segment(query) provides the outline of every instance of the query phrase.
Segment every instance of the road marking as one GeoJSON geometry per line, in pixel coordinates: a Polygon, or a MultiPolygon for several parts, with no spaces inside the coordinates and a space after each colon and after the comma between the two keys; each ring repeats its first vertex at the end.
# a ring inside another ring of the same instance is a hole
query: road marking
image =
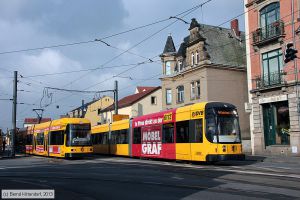
{"type": "Polygon", "coordinates": [[[228,183],[214,188],[223,188],[227,190],[230,189],[230,190],[234,189],[246,191],[253,191],[267,193],[273,194],[277,194],[284,195],[292,197],[300,197],[300,191],[285,188],[275,187],[265,186],[252,184],[236,183],[228,183]]]}
{"type": "Polygon", "coordinates": [[[185,179],[177,176],[175,176],[171,177],[171,178],[179,180],[181,180],[185,179]]]}

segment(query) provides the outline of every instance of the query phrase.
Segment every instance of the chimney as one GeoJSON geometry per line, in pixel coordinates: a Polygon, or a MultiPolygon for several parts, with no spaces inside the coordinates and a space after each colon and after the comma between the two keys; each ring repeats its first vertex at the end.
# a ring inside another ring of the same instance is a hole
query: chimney
{"type": "Polygon", "coordinates": [[[239,37],[240,37],[239,25],[238,24],[238,19],[235,19],[231,21],[231,30],[233,30],[236,36],[239,37]]]}

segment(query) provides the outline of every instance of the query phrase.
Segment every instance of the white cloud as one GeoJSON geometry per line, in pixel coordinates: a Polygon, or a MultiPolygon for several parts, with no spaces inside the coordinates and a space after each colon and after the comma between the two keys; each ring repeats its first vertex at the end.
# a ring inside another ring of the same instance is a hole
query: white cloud
{"type": "Polygon", "coordinates": [[[81,69],[81,66],[79,62],[71,59],[65,56],[59,51],[57,50],[48,49],[41,51],[39,54],[35,55],[23,55],[20,62],[24,67],[26,69],[23,69],[26,77],[26,72],[30,74],[51,73],[62,72],[70,70],[77,70],[81,69]]]}

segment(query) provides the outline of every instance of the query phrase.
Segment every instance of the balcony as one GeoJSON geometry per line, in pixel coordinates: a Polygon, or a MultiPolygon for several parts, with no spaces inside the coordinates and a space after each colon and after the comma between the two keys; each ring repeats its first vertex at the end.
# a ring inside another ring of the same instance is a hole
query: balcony
{"type": "Polygon", "coordinates": [[[284,78],[285,72],[281,71],[277,72],[274,72],[269,74],[265,74],[260,76],[255,77],[253,80],[255,84],[254,89],[258,89],[258,90],[271,88],[273,87],[277,87],[282,85],[286,82],[284,82],[284,78]]]}
{"type": "Polygon", "coordinates": [[[284,36],[284,22],[282,21],[278,21],[261,28],[258,28],[256,31],[252,32],[253,40],[253,45],[256,46],[260,46],[268,43],[278,39],[283,36],[284,36]]]}

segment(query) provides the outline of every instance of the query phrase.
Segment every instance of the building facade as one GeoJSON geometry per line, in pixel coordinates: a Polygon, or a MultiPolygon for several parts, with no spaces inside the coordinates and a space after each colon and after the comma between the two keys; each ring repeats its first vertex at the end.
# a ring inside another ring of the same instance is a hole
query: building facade
{"type": "Polygon", "coordinates": [[[73,111],[68,112],[68,116],[71,117],[79,118],[83,117],[89,119],[91,123],[92,127],[93,126],[100,124],[102,120],[100,114],[102,110],[112,105],[114,102],[113,98],[112,98],[108,96],[105,96],[99,99],[95,100],[85,104],[84,105],[72,110],[73,111]]]}
{"type": "MultiPolygon", "coordinates": [[[[161,103],[162,96],[161,87],[137,87],[135,93],[135,94],[127,96],[123,98],[118,101],[118,114],[123,115],[128,115],[130,119],[131,118],[161,111],[162,109],[162,101],[161,103]]],[[[101,111],[100,114],[101,120],[102,118],[101,124],[110,123],[113,121],[113,116],[115,113],[114,109],[114,105],[112,105],[107,108],[101,111]]]]}
{"type": "Polygon", "coordinates": [[[251,152],[250,140],[249,119],[249,114],[245,112],[245,104],[248,100],[247,85],[246,60],[244,55],[245,47],[244,33],[240,32],[237,19],[231,22],[231,29],[221,28],[208,25],[200,24],[193,18],[189,28],[189,35],[185,37],[177,52],[172,37],[168,36],[163,53],[160,55],[163,69],[162,86],[162,105],[163,109],[169,109],[204,101],[218,101],[232,103],[237,107],[239,113],[241,130],[244,149],[245,152],[251,152]]]}
{"type": "Polygon", "coordinates": [[[300,0],[246,0],[245,5],[246,45],[248,78],[249,100],[251,111],[250,119],[251,129],[252,148],[254,154],[300,155],[300,140],[299,117],[299,88],[298,83],[299,77],[298,68],[299,64],[297,59],[284,64],[284,54],[287,43],[294,43],[294,48],[299,47],[299,36],[298,36],[300,21],[300,0]]]}

